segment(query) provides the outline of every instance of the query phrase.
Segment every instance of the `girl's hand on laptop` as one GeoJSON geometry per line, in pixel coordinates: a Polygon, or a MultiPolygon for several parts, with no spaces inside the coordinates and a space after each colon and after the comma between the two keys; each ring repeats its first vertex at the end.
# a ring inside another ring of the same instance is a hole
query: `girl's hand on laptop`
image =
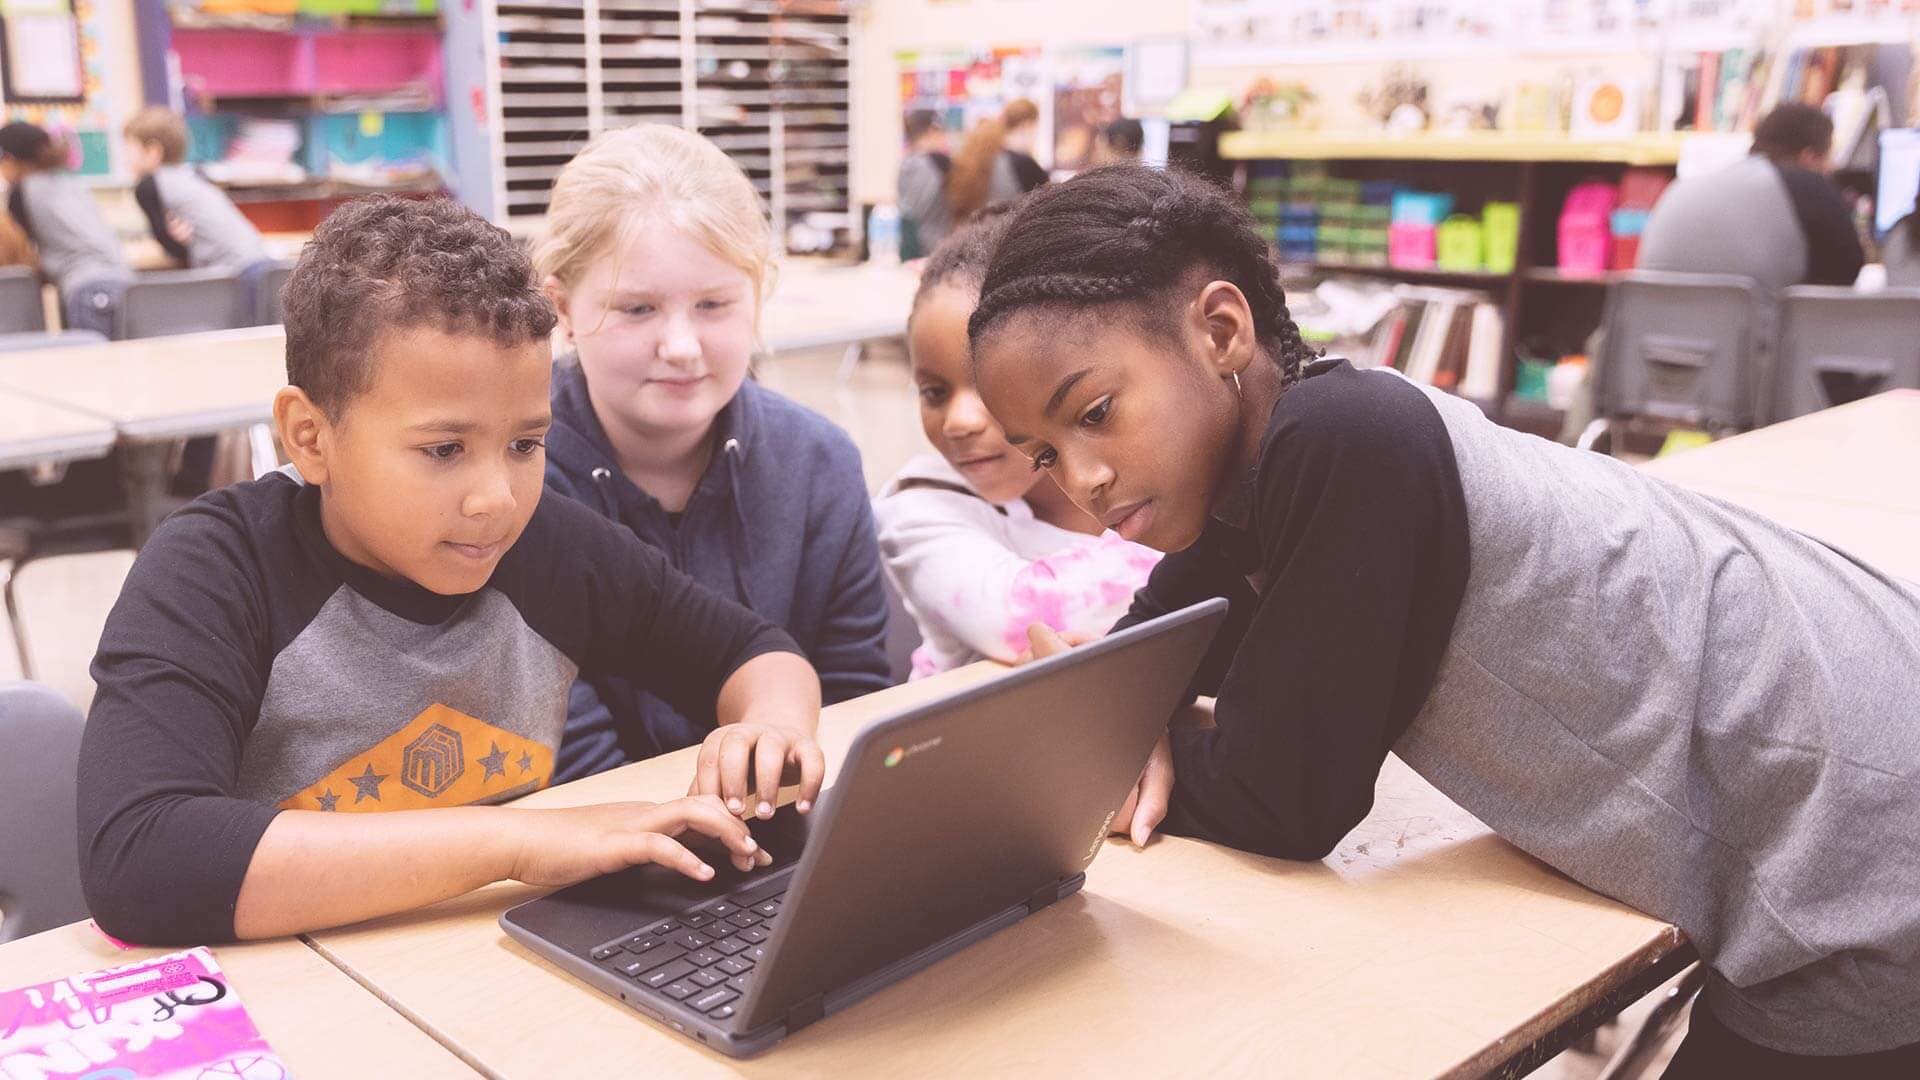
{"type": "Polygon", "coordinates": [[[677,838],[693,834],[714,838],[727,852],[736,868],[745,871],[771,864],[771,856],[754,841],[743,820],[727,812],[717,797],[686,797],[665,803],[627,802],[554,810],[512,811],[521,822],[511,878],[530,884],[556,888],[644,863],[656,863],[702,882],[714,876],[714,870],[677,838]]]}
{"type": "Polygon", "coordinates": [[[795,807],[802,814],[810,812],[823,784],[825,769],[824,756],[812,733],[781,724],[744,720],[716,728],[703,742],[690,795],[716,795],[730,813],[743,817],[772,818],[782,783],[799,784],[795,807]]]}
{"type": "Polygon", "coordinates": [[[1136,847],[1143,847],[1166,816],[1174,783],[1174,770],[1169,736],[1163,734],[1157,742],[1133,791],[1116,814],[1111,827],[1112,833],[1128,835],[1136,847]]]}
{"type": "Polygon", "coordinates": [[[1060,634],[1046,624],[1037,622],[1029,625],[1027,629],[1029,648],[1015,659],[1015,666],[1019,666],[1037,659],[1043,659],[1069,650],[1074,647],[1086,644],[1095,639],[1087,635],[1076,633],[1060,634]]]}

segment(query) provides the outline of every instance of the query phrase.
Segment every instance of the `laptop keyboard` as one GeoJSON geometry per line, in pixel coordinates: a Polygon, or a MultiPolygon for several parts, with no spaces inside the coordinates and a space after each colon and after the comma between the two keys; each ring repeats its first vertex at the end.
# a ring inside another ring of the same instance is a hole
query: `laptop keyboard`
{"type": "Polygon", "coordinates": [[[784,891],[765,896],[755,892],[738,894],[636,930],[591,951],[592,958],[603,967],[621,974],[640,988],[718,1020],[730,1020],[750,984],[755,968],[766,956],[765,948],[780,914],[784,891]]]}

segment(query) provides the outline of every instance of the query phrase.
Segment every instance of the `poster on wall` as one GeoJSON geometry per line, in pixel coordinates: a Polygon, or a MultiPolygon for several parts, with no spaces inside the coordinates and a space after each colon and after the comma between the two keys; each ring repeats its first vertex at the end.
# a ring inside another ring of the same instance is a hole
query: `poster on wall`
{"type": "Polygon", "coordinates": [[[1106,125],[1121,117],[1125,89],[1126,49],[1117,47],[1065,47],[1053,53],[1053,169],[1075,171],[1089,167],[1092,162],[1097,135],[1106,125]]]}
{"type": "Polygon", "coordinates": [[[10,102],[84,104],[85,86],[78,21],[66,0],[44,5],[24,5],[15,3],[0,7],[0,41],[5,97],[10,102]]]}
{"type": "Polygon", "coordinates": [[[71,151],[71,167],[80,175],[105,176],[113,172],[112,149],[117,140],[111,137],[119,122],[107,93],[100,0],[0,0],[0,13],[5,15],[8,53],[14,48],[13,25],[22,17],[49,17],[64,11],[70,31],[58,32],[49,26],[28,31],[29,48],[52,48],[57,41],[61,51],[55,56],[36,56],[19,74],[8,57],[4,114],[5,121],[23,120],[40,125],[67,142],[71,151]],[[22,76],[48,90],[58,81],[68,90],[75,73],[66,69],[70,62],[78,72],[79,93],[52,98],[15,94],[12,86],[22,76]]]}
{"type": "Polygon", "coordinates": [[[896,58],[899,73],[902,116],[920,108],[935,111],[954,143],[981,120],[998,116],[1008,103],[1022,98],[1042,105],[1047,88],[1042,50],[1037,46],[1002,46],[977,49],[951,49],[898,52],[896,58]]]}

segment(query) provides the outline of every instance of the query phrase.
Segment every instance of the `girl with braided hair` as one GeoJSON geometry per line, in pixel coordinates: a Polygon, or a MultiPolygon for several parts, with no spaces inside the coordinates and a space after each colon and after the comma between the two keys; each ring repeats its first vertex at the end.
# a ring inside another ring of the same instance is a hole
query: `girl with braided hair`
{"type": "MultiPolygon", "coordinates": [[[[1469,402],[1384,372],[1316,358],[1300,343],[1263,242],[1228,195],[1182,174],[1118,167],[1093,171],[1029,197],[996,249],[970,323],[975,384],[1008,439],[1086,510],[1121,535],[1167,552],[1122,625],[1222,595],[1236,608],[1192,690],[1215,695],[1215,728],[1170,731],[1115,825],[1139,837],[1144,825],[1284,858],[1320,860],[1368,813],[1389,750],[1508,840],[1584,884],[1682,927],[1711,972],[1670,1075],[1920,1076],[1920,590],[1752,512],[1676,488],[1615,461],[1493,425],[1469,402]]],[[[1036,630],[1036,652],[1065,647],[1036,630]]]]}
{"type": "Polygon", "coordinates": [[[1008,445],[971,381],[967,327],[989,259],[1008,221],[1005,204],[989,210],[937,247],[922,275],[908,324],[909,355],[923,430],[937,452],[911,459],[873,501],[879,544],[888,580],[916,622],[923,642],[913,655],[913,676],[921,677],[985,658],[1012,662],[1027,648],[1027,628],[1036,622],[1081,639],[1099,636],[1127,611],[1130,600],[1160,557],[1159,552],[1119,538],[1070,501],[1055,482],[1008,445]]]}

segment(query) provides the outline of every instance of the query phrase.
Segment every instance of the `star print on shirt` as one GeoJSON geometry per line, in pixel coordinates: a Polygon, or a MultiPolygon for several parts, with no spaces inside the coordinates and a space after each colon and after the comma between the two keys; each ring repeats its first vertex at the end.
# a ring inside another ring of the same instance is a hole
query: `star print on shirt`
{"type": "Polygon", "coordinates": [[[531,754],[524,751],[518,762],[520,770],[524,774],[529,773],[533,770],[534,762],[531,754]]]}
{"type": "Polygon", "coordinates": [[[478,759],[484,768],[483,781],[497,775],[504,776],[506,756],[497,743],[490,743],[491,753],[478,759]]]}
{"type": "Polygon", "coordinates": [[[318,797],[319,809],[325,812],[335,812],[339,796],[335,795],[329,787],[322,795],[318,797]]]}
{"type": "Polygon", "coordinates": [[[354,802],[358,804],[363,798],[370,797],[377,801],[380,800],[380,784],[389,778],[384,774],[376,774],[372,763],[368,762],[365,772],[357,776],[347,777],[356,789],[354,802]]]}

